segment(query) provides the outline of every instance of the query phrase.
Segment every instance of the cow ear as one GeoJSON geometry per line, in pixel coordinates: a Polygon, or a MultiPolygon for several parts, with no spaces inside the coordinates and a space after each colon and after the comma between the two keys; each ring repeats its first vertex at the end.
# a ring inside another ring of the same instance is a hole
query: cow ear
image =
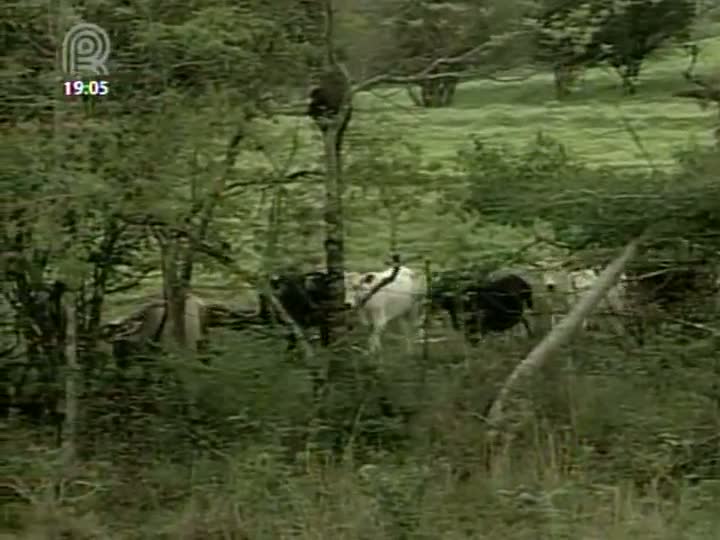
{"type": "Polygon", "coordinates": [[[304,285],[307,291],[315,288],[317,284],[317,276],[312,274],[310,274],[305,276],[304,285]]]}

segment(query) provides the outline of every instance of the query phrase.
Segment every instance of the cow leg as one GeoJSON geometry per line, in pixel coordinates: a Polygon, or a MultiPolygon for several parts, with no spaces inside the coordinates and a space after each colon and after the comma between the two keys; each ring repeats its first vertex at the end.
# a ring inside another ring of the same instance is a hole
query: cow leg
{"type": "Polygon", "coordinates": [[[421,305],[417,307],[417,315],[415,321],[414,328],[410,329],[416,331],[416,337],[420,339],[420,340],[424,340],[425,338],[426,327],[429,327],[429,316],[428,310],[424,308],[425,307],[421,305]]]}
{"type": "Polygon", "coordinates": [[[590,323],[587,317],[582,320],[581,327],[583,331],[586,331],[590,329],[590,323]]]}
{"type": "Polygon", "coordinates": [[[415,317],[411,314],[402,318],[401,323],[403,328],[403,332],[406,339],[406,352],[410,355],[413,351],[413,341],[415,337],[415,326],[414,322],[416,321],[415,317]]]}
{"type": "Polygon", "coordinates": [[[528,337],[532,337],[533,333],[530,325],[529,322],[525,316],[521,316],[521,321],[526,330],[527,334],[528,337]]]}
{"type": "Polygon", "coordinates": [[[412,307],[406,317],[407,333],[406,331],[408,352],[412,352],[414,348],[414,341],[418,336],[421,340],[425,339],[426,318],[428,315],[424,305],[418,301],[412,307]]]}
{"type": "Polygon", "coordinates": [[[288,352],[292,352],[296,348],[297,344],[297,339],[294,333],[290,332],[287,336],[288,346],[287,345],[287,350],[288,352]]]}
{"type": "Polygon", "coordinates": [[[644,320],[638,315],[633,313],[626,322],[626,326],[629,333],[635,340],[638,346],[643,347],[645,343],[645,327],[644,320]]]}
{"type": "Polygon", "coordinates": [[[448,310],[448,311],[450,318],[452,327],[457,331],[460,331],[460,326],[456,310],[452,308],[448,310]]]}
{"type": "Polygon", "coordinates": [[[319,332],[320,330],[320,339],[322,347],[328,347],[330,343],[330,330],[329,321],[323,321],[320,325],[319,332]]]}
{"type": "Polygon", "coordinates": [[[372,331],[369,340],[369,352],[375,353],[379,351],[381,347],[381,340],[380,338],[384,330],[387,325],[387,319],[383,313],[373,317],[372,331]]]}
{"type": "Polygon", "coordinates": [[[472,314],[466,318],[465,323],[465,335],[468,342],[472,347],[477,346],[480,340],[480,322],[477,314],[472,314]]]}
{"type": "Polygon", "coordinates": [[[380,338],[380,331],[373,330],[369,339],[369,353],[375,353],[379,351],[381,347],[380,338]]]}

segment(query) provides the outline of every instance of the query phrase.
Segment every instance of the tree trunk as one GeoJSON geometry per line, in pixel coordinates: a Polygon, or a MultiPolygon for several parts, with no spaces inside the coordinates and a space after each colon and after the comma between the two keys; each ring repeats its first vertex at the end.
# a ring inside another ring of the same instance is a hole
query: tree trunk
{"type": "Polygon", "coordinates": [[[81,385],[81,372],[77,354],[77,324],[76,299],[74,294],[68,294],[66,298],[65,317],[65,360],[66,364],[65,375],[65,400],[64,422],[61,440],[63,455],[63,463],[65,467],[71,466],[75,459],[76,453],[76,438],[79,409],[78,399],[81,385]]]}
{"type": "MultiPolygon", "coordinates": [[[[331,279],[331,292],[330,296],[333,300],[327,308],[330,315],[331,328],[340,325],[339,315],[343,308],[345,299],[344,282],[345,265],[344,260],[344,214],[342,197],[343,193],[342,166],[340,156],[342,151],[340,143],[342,136],[343,127],[347,127],[347,116],[350,111],[349,105],[346,110],[341,111],[337,118],[328,127],[323,134],[326,168],[325,191],[326,195],[325,204],[325,218],[326,234],[325,247],[327,271],[331,279]]],[[[332,340],[332,331],[330,338],[332,340]]]]}
{"type": "Polygon", "coordinates": [[[619,65],[614,66],[622,81],[622,88],[624,95],[631,96],[637,94],[637,81],[639,77],[641,65],[639,62],[632,61],[626,65],[619,65]]]}
{"type": "Polygon", "coordinates": [[[406,88],[408,95],[415,106],[423,106],[423,103],[421,98],[417,93],[415,87],[412,85],[408,85],[406,88]]]}
{"type": "Polygon", "coordinates": [[[420,99],[422,106],[430,108],[443,107],[451,105],[455,96],[455,92],[458,82],[457,78],[452,77],[437,79],[431,79],[420,83],[421,94],[420,99]]]}
{"type": "Polygon", "coordinates": [[[571,92],[571,87],[574,80],[572,69],[567,66],[562,64],[558,64],[553,67],[555,88],[556,99],[561,100],[569,96],[571,92]]]}
{"type": "Polygon", "coordinates": [[[630,75],[624,72],[622,76],[622,81],[623,93],[628,96],[636,95],[637,90],[634,78],[630,75]]]}
{"type": "MultiPolygon", "coordinates": [[[[174,344],[179,350],[185,350],[186,346],[185,317],[185,301],[187,294],[187,287],[178,272],[179,268],[178,253],[180,239],[175,238],[166,240],[161,244],[162,258],[163,293],[165,301],[166,317],[166,322],[169,326],[174,344]]],[[[162,328],[157,337],[162,338],[162,328]]]]}

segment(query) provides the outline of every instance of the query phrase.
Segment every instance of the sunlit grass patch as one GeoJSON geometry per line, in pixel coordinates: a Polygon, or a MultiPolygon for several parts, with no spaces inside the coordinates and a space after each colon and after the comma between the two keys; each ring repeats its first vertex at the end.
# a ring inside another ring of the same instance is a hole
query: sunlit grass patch
{"type": "MultiPolygon", "coordinates": [[[[541,131],[565,144],[569,150],[594,165],[632,167],[647,165],[647,157],[637,147],[625,124],[627,122],[636,132],[655,165],[669,166],[675,152],[684,148],[691,142],[704,145],[712,144],[711,130],[716,122],[713,110],[702,111],[693,101],[673,97],[672,93],[688,86],[681,73],[687,68],[687,57],[681,50],[657,54],[658,58],[649,60],[642,74],[637,95],[631,97],[623,96],[619,90],[618,78],[611,70],[598,68],[589,70],[579,88],[562,103],[555,100],[552,76],[543,72],[521,82],[500,83],[489,81],[473,81],[460,84],[452,107],[433,109],[421,109],[414,106],[404,91],[385,89],[359,96],[357,100],[358,113],[354,129],[361,131],[364,125],[372,125],[371,115],[381,114],[387,124],[402,129],[408,141],[420,145],[426,160],[452,160],[456,152],[466,144],[472,135],[500,144],[519,146],[527,144],[541,131]]],[[[715,40],[704,40],[698,71],[713,69],[716,59],[720,60],[720,44],[715,40]]]]}

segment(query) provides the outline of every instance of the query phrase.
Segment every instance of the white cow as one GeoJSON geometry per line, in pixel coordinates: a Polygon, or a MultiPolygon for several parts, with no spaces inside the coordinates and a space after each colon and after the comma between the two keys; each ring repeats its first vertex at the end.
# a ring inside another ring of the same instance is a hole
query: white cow
{"type": "MultiPolygon", "coordinates": [[[[583,269],[573,271],[551,270],[544,273],[543,284],[548,295],[553,314],[552,319],[553,326],[558,322],[560,318],[568,313],[569,309],[579,301],[581,297],[592,288],[599,276],[599,272],[593,269],[583,269]]],[[[626,287],[627,279],[623,273],[618,282],[608,292],[597,307],[596,311],[604,314],[617,315],[625,313],[625,309],[627,293],[626,287]]],[[[585,319],[582,324],[584,329],[588,328],[589,322],[585,319]]]]}
{"type": "MultiPolygon", "coordinates": [[[[407,342],[408,353],[412,350],[412,344],[419,328],[422,324],[423,306],[427,290],[425,276],[401,265],[394,280],[377,291],[359,310],[358,314],[362,323],[372,327],[369,345],[371,352],[379,351],[381,344],[380,337],[389,322],[396,320],[402,325],[407,342]]],[[[346,279],[346,303],[348,308],[354,309],[358,307],[363,298],[367,297],[375,285],[392,274],[393,268],[380,272],[373,272],[362,274],[348,273],[346,279]]]]}

